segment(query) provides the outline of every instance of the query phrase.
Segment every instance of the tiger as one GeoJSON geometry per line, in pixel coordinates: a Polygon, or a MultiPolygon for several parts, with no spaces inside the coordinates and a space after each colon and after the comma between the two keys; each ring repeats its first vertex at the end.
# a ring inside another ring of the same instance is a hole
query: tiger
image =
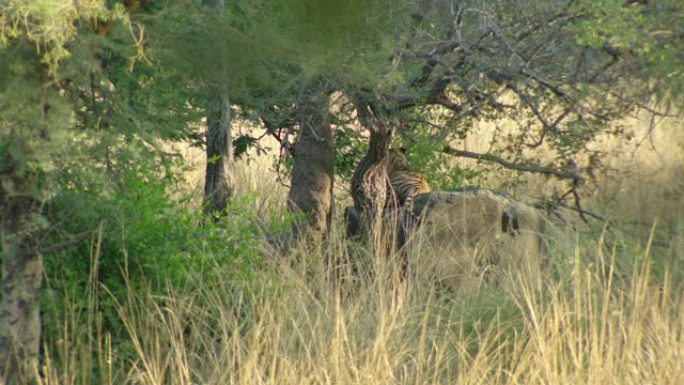
{"type": "Polygon", "coordinates": [[[422,193],[430,192],[431,188],[425,176],[419,172],[410,169],[405,153],[406,148],[390,149],[389,152],[387,169],[388,181],[386,207],[392,208],[393,207],[410,206],[414,197],[422,193]]]}

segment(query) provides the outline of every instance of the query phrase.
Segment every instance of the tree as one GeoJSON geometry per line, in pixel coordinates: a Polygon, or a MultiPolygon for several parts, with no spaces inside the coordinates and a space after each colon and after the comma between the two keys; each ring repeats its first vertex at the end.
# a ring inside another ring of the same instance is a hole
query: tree
{"type": "Polygon", "coordinates": [[[2,143],[0,158],[0,181],[2,185],[0,192],[0,235],[2,239],[2,268],[1,281],[2,298],[0,302],[0,374],[0,382],[4,384],[19,384],[35,378],[37,372],[40,337],[39,309],[38,304],[43,271],[42,258],[37,241],[41,230],[39,214],[40,203],[35,190],[37,183],[35,171],[28,169],[26,164],[13,155],[9,146],[23,146],[20,142],[7,140],[2,143]]]}
{"type": "MultiPolygon", "coordinates": [[[[205,147],[207,162],[205,176],[204,198],[205,210],[207,214],[215,216],[225,212],[229,200],[233,194],[235,182],[233,150],[231,128],[231,109],[227,83],[222,76],[213,80],[207,89],[206,126],[205,147]]],[[[202,0],[203,5],[213,8],[218,14],[218,21],[223,21],[226,8],[223,0],[202,0]]],[[[219,54],[215,63],[220,68],[220,72],[225,73],[227,56],[219,54]]],[[[222,45],[217,44],[218,48],[223,49],[222,45]]]]}
{"type": "MultiPolygon", "coordinates": [[[[682,11],[675,1],[654,4],[641,2],[570,2],[455,1],[414,2],[378,1],[367,3],[339,1],[321,3],[304,0],[282,0],[274,2],[234,2],[228,9],[223,27],[216,33],[224,40],[227,67],[224,74],[230,81],[232,103],[266,123],[268,135],[276,136],[285,144],[289,138],[305,134],[293,111],[308,109],[302,105],[301,90],[314,79],[323,79],[331,91],[341,91],[350,103],[339,110],[356,112],[351,118],[343,113],[330,114],[329,122],[360,121],[352,100],[365,96],[370,110],[385,111],[383,119],[393,123],[398,139],[412,147],[428,146],[430,151],[420,150],[423,155],[468,157],[523,172],[537,172],[565,181],[567,190],[557,193],[556,204],[569,199],[581,213],[579,189],[601,165],[602,153],[590,144],[598,137],[610,134],[627,136],[618,121],[638,109],[661,113],[648,103],[680,100],[681,81],[682,11]],[[459,148],[458,143],[472,134],[476,122],[505,120],[517,124],[516,129],[494,133],[490,152],[479,153],[459,148]],[[541,149],[554,155],[552,161],[541,165],[534,155],[541,149]],[[659,30],[660,20],[668,20],[668,28],[659,30]]],[[[316,196],[322,191],[297,187],[302,179],[299,167],[308,164],[297,159],[301,154],[291,150],[297,170],[289,197],[316,196]]],[[[328,204],[322,204],[304,209],[305,215],[326,219],[328,204]]],[[[339,138],[354,130],[343,130],[332,135],[339,138]]],[[[200,39],[190,40],[194,46],[203,47],[200,39]]],[[[329,151],[330,146],[322,146],[316,151],[329,151]]],[[[206,72],[207,65],[194,66],[206,72]]],[[[255,143],[255,137],[241,143],[255,143]]],[[[298,204],[289,206],[299,212],[298,204]]]]}
{"type": "MultiPolygon", "coordinates": [[[[684,41],[681,29],[684,19],[684,10],[674,2],[640,5],[633,2],[582,2],[570,4],[564,1],[545,2],[475,1],[456,2],[446,1],[424,2],[420,14],[414,14],[411,32],[404,35],[391,60],[401,81],[389,87],[375,89],[384,107],[401,123],[397,133],[404,143],[415,146],[426,145],[444,154],[481,160],[519,171],[540,173],[566,181],[567,189],[554,198],[554,204],[568,199],[583,216],[578,187],[601,168],[602,152],[590,143],[602,135],[629,136],[618,123],[628,114],[645,110],[657,115],[669,111],[664,102],[681,102],[682,72],[681,51],[684,41]],[[458,148],[457,143],[472,134],[475,121],[504,121],[517,124],[516,130],[499,130],[493,135],[490,152],[478,153],[458,148]],[[555,155],[553,161],[542,165],[535,158],[540,148],[555,155]],[[662,28],[662,20],[669,20],[666,28],[662,28]]],[[[371,107],[380,108],[378,101],[370,102],[371,107]]]]}
{"type": "Polygon", "coordinates": [[[147,52],[141,51],[142,30],[130,21],[129,12],[138,6],[140,2],[125,0],[107,9],[103,1],[96,0],[68,3],[46,0],[39,2],[8,1],[0,6],[0,184],[0,237],[2,241],[2,273],[0,286],[0,384],[20,384],[34,382],[39,374],[38,360],[40,331],[39,304],[44,256],[78,244],[93,233],[70,234],[66,243],[49,243],[49,234],[59,233],[69,218],[54,218],[51,213],[52,202],[78,188],[91,193],[117,187],[130,169],[148,167],[154,162],[142,157],[154,150],[154,158],[159,159],[161,153],[155,143],[157,138],[181,138],[187,135],[187,121],[195,118],[187,107],[188,99],[177,72],[169,67],[151,66],[147,54],[156,54],[156,47],[147,52]],[[80,162],[78,167],[103,178],[85,182],[73,176],[73,163],[80,162]]]}
{"type": "Polygon", "coordinates": [[[40,334],[39,301],[43,270],[39,238],[47,223],[40,211],[45,192],[45,162],[63,141],[62,132],[72,121],[68,105],[60,95],[58,87],[52,82],[60,61],[68,55],[63,46],[74,38],[75,32],[73,25],[78,19],[110,15],[100,2],[87,2],[80,5],[72,4],[59,8],[53,3],[46,3],[43,7],[31,8],[30,4],[1,4],[0,57],[0,111],[0,213],[0,237],[2,241],[2,273],[0,280],[0,383],[11,385],[37,381],[40,334]],[[42,55],[36,52],[35,45],[42,51],[42,55]]]}
{"type": "Polygon", "coordinates": [[[334,90],[356,95],[357,90],[385,86],[397,80],[386,76],[393,66],[385,59],[390,56],[401,29],[406,27],[405,18],[410,7],[405,3],[389,0],[368,2],[354,1],[337,1],[321,2],[305,0],[284,0],[267,10],[263,30],[272,31],[268,40],[294,54],[272,58],[287,71],[274,74],[287,87],[276,90],[277,99],[266,97],[260,106],[253,107],[261,116],[271,134],[283,133],[289,136],[295,134],[297,138],[294,146],[291,184],[288,200],[290,211],[304,214],[304,220],[294,226],[295,233],[307,232],[321,236],[327,232],[331,224],[333,203],[332,190],[335,154],[329,96],[334,90]]]}
{"type": "Polygon", "coordinates": [[[324,81],[313,81],[303,89],[301,97],[297,104],[296,121],[299,128],[299,133],[294,148],[295,157],[292,172],[292,182],[288,197],[288,208],[294,212],[302,212],[307,214],[304,223],[295,223],[295,235],[299,235],[303,232],[309,232],[315,236],[326,235],[332,223],[333,207],[334,156],[333,134],[329,114],[328,90],[324,81]]]}

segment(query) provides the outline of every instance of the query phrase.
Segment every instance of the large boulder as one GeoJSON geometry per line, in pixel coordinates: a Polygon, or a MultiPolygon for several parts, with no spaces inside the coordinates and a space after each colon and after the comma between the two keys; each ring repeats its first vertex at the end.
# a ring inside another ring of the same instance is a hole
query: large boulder
{"type": "MultiPolygon", "coordinates": [[[[400,239],[410,268],[421,280],[447,286],[483,283],[483,277],[496,276],[505,280],[520,278],[521,272],[535,279],[539,278],[546,260],[545,219],[535,208],[486,189],[466,188],[450,191],[439,191],[422,194],[414,199],[410,215],[404,215],[400,239]]],[[[349,219],[355,219],[353,209],[346,211],[348,232],[358,228],[349,219]]]]}

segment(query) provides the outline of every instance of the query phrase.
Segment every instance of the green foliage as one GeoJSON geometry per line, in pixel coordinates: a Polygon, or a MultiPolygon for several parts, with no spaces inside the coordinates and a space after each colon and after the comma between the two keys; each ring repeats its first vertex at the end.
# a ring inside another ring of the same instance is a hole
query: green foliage
{"type": "Polygon", "coordinates": [[[112,10],[106,8],[104,0],[88,0],[68,3],[52,0],[34,0],[30,1],[10,0],[0,4],[0,49],[4,48],[14,40],[26,40],[32,43],[36,51],[41,54],[41,62],[46,64],[48,74],[55,78],[59,77],[57,71],[61,61],[70,56],[68,45],[78,32],[79,21],[91,18],[116,19],[127,21],[121,6],[116,7],[112,10]]]}
{"type": "Polygon", "coordinates": [[[438,131],[426,126],[420,126],[411,133],[408,140],[400,137],[396,139],[392,147],[402,147],[406,148],[406,152],[409,163],[412,169],[419,171],[426,176],[433,190],[446,190],[464,186],[470,183],[480,174],[477,170],[457,164],[455,157],[442,153],[442,149],[447,145],[446,139],[440,139],[438,131]]]}
{"type": "Polygon", "coordinates": [[[324,77],[339,86],[360,86],[390,84],[394,81],[387,60],[392,54],[400,31],[407,27],[406,22],[409,5],[393,0],[381,0],[368,2],[352,1],[331,1],[321,2],[305,0],[247,1],[230,2],[223,13],[212,7],[200,6],[195,1],[163,2],[164,20],[152,21],[158,32],[149,38],[159,42],[161,49],[156,59],[172,61],[203,84],[223,83],[229,88],[232,103],[260,111],[276,105],[289,105],[297,96],[306,80],[324,77]]]}
{"type": "MultiPolygon", "coordinates": [[[[234,271],[235,279],[239,278],[241,272],[248,272],[250,264],[259,259],[254,247],[261,234],[282,228],[283,223],[274,223],[272,228],[255,221],[248,214],[237,211],[223,223],[215,224],[209,221],[198,226],[202,218],[184,205],[180,205],[167,195],[169,181],[150,178],[155,173],[142,169],[124,171],[119,187],[110,186],[104,191],[95,186],[86,189],[72,190],[68,189],[54,198],[50,208],[51,217],[64,219],[56,235],[55,244],[67,242],[76,234],[92,231],[91,241],[98,243],[100,282],[114,293],[123,293],[125,278],[134,283],[144,281],[153,284],[159,291],[169,284],[181,285],[187,278],[187,268],[209,265],[234,271]]],[[[76,278],[64,285],[85,286],[91,268],[89,259],[82,257],[93,253],[89,242],[47,260],[48,276],[53,278],[65,275],[76,278]]],[[[204,279],[208,280],[220,278],[209,273],[204,279]]]]}
{"type": "Polygon", "coordinates": [[[5,140],[11,141],[10,149],[16,150],[12,158],[23,163],[42,164],[48,161],[51,154],[63,145],[67,136],[65,132],[74,122],[70,107],[49,84],[45,85],[45,80],[42,76],[42,66],[38,63],[39,57],[31,44],[23,41],[13,41],[0,51],[0,136],[5,140]]]}
{"type": "Polygon", "coordinates": [[[368,81],[378,83],[374,77],[386,71],[386,59],[392,52],[394,46],[391,33],[401,28],[403,23],[402,13],[406,11],[406,5],[394,0],[379,1],[339,0],[321,2],[313,0],[281,0],[272,5],[272,13],[264,20],[264,24],[273,26],[278,29],[267,29],[268,37],[284,47],[292,49],[298,65],[307,79],[321,73],[329,74],[346,82],[364,84],[368,81]]]}
{"type": "Polygon", "coordinates": [[[354,171],[354,167],[363,156],[367,150],[368,143],[363,140],[359,131],[354,128],[346,127],[342,127],[334,131],[335,139],[335,173],[341,177],[345,181],[349,181],[354,171]]]}
{"type": "MultiPolygon", "coordinates": [[[[45,257],[46,292],[42,302],[45,310],[44,322],[46,333],[59,333],[55,328],[65,322],[64,316],[72,309],[65,306],[91,307],[96,302],[99,333],[110,335],[110,342],[122,360],[132,357],[135,350],[121,320],[120,305],[130,300],[130,296],[140,291],[163,296],[170,287],[180,290],[195,287],[199,282],[206,287],[224,285],[228,282],[249,283],[262,264],[259,246],[268,236],[280,233],[291,226],[290,217],[272,213],[266,218],[259,217],[251,208],[258,197],[249,196],[234,200],[229,208],[230,213],[219,222],[207,221],[198,210],[187,204],[189,197],[183,195],[172,197],[169,192],[179,180],[171,170],[178,170],[181,164],[156,163],[154,153],[141,150],[129,158],[120,153],[116,157],[120,162],[110,170],[91,157],[89,169],[82,167],[85,158],[67,157],[61,162],[60,187],[50,201],[47,215],[52,225],[46,245],[65,245],[66,249],[45,257]],[[83,234],[87,235],[84,241],[73,242],[83,234]]],[[[79,312],[74,317],[84,317],[73,321],[84,322],[93,313],[79,312]]],[[[48,338],[56,344],[49,348],[57,352],[58,342],[48,338]]]]}
{"type": "Polygon", "coordinates": [[[643,81],[653,80],[658,83],[656,95],[660,101],[669,101],[681,106],[684,101],[681,96],[684,92],[684,72],[681,61],[681,53],[684,48],[684,41],[681,37],[684,32],[684,13],[679,0],[669,0],[645,3],[608,0],[600,1],[580,1],[573,4],[572,10],[581,16],[580,20],[573,28],[579,45],[605,49],[611,49],[619,55],[623,55],[628,63],[634,63],[630,68],[630,76],[634,76],[643,81]]]}
{"type": "Polygon", "coordinates": [[[120,355],[132,351],[132,347],[118,342],[126,335],[115,305],[127,297],[129,289],[144,286],[160,295],[168,285],[181,287],[196,279],[208,284],[231,280],[249,280],[253,265],[260,262],[256,247],[266,233],[281,231],[284,225],[273,218],[274,228],[234,205],[229,217],[219,224],[201,222],[200,215],[168,194],[177,181],[175,156],[164,151],[159,139],[182,140],[192,134],[187,124],[199,121],[199,112],[192,105],[202,101],[201,84],[178,63],[163,60],[171,47],[161,43],[163,29],[155,19],[147,25],[146,52],[148,60],[141,60],[138,43],[130,38],[142,36],[128,23],[115,23],[106,37],[97,36],[87,24],[90,17],[106,20],[123,16],[121,6],[110,12],[99,2],[102,12],[91,12],[87,2],[74,2],[59,8],[57,1],[21,2],[2,3],[0,41],[0,159],[20,160],[22,168],[40,177],[41,182],[31,186],[44,203],[47,233],[41,243],[47,253],[45,259],[47,288],[45,323],[61,324],[60,314],[65,314],[64,303],[100,287],[105,288],[94,298],[103,330],[111,335],[120,355]]]}

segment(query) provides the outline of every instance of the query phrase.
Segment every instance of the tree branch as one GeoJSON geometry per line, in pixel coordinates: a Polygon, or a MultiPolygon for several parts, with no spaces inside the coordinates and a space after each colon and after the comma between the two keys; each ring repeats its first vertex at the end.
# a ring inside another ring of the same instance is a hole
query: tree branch
{"type": "Polygon", "coordinates": [[[50,255],[58,253],[64,251],[81,243],[87,239],[99,229],[102,225],[101,221],[97,226],[91,229],[76,234],[70,235],[68,240],[60,243],[51,245],[47,247],[40,248],[38,251],[41,255],[50,255]]]}
{"type": "Polygon", "coordinates": [[[582,179],[580,175],[576,172],[571,171],[567,171],[531,164],[525,164],[512,162],[492,154],[485,154],[472,152],[463,150],[459,150],[447,145],[443,148],[442,152],[450,155],[474,159],[496,163],[506,168],[524,172],[531,172],[551,175],[560,179],[568,179],[578,181],[582,179]]]}

